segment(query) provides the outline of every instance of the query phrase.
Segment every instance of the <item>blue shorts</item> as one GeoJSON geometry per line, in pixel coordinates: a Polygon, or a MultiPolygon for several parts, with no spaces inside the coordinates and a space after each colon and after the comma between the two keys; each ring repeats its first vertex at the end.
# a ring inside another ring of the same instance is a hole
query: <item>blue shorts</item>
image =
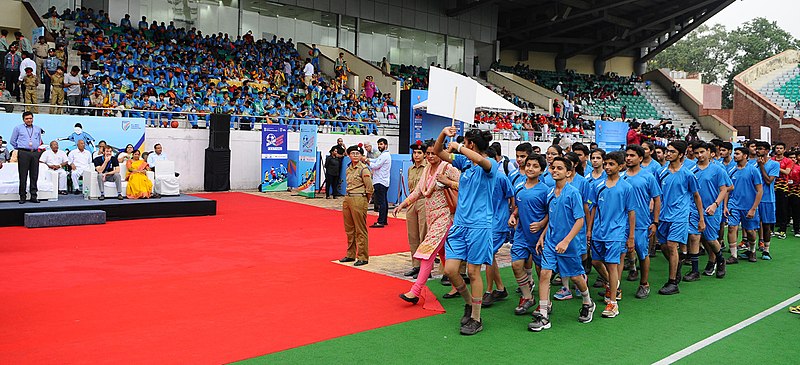
{"type": "Polygon", "coordinates": [[[702,238],[707,241],[713,241],[719,239],[719,233],[722,217],[721,215],[713,216],[704,215],[705,229],[703,232],[699,232],[698,224],[699,220],[697,213],[690,214],[689,223],[689,234],[694,235],[698,235],[702,234],[702,238]]]}
{"type": "Polygon", "coordinates": [[[593,240],[591,244],[592,255],[592,259],[596,261],[603,261],[601,262],[616,264],[620,263],[620,258],[622,254],[626,252],[626,245],[624,241],[612,241],[606,242],[593,240]]]}
{"type": "Polygon", "coordinates": [[[646,228],[644,229],[635,229],[634,240],[635,248],[634,248],[639,260],[644,260],[649,254],[649,232],[646,228]]]}
{"type": "Polygon", "coordinates": [[[665,244],[669,241],[681,244],[686,244],[688,236],[688,222],[662,222],[659,222],[659,224],[657,231],[657,239],[660,244],[665,244]]]}
{"type": "Polygon", "coordinates": [[[493,232],[492,238],[493,244],[492,243],[493,254],[495,254],[496,255],[499,250],[502,246],[507,240],[508,236],[508,232],[493,232]]]}
{"type": "Polygon", "coordinates": [[[752,219],[747,219],[747,210],[736,209],[732,209],[728,218],[728,225],[733,227],[741,225],[744,230],[754,230],[758,229],[760,224],[759,219],[759,212],[757,211],[752,219]]]}
{"type": "Polygon", "coordinates": [[[483,264],[492,264],[493,258],[492,232],[491,228],[471,228],[454,225],[450,229],[445,244],[445,255],[447,259],[456,259],[466,261],[470,264],[478,265],[483,264]]]}
{"type": "Polygon", "coordinates": [[[540,234],[535,234],[532,240],[520,231],[516,231],[514,235],[515,236],[510,250],[511,261],[526,260],[532,255],[537,266],[541,266],[541,257],[535,250],[540,234]]]}
{"type": "Polygon", "coordinates": [[[552,246],[545,244],[542,254],[541,263],[541,268],[544,270],[550,270],[559,273],[562,278],[573,277],[584,275],[585,272],[582,260],[580,256],[574,256],[559,254],[555,251],[555,246],[552,246]]]}
{"type": "Polygon", "coordinates": [[[760,202],[758,209],[759,216],[761,223],[772,224],[776,224],[775,202],[760,202]]]}

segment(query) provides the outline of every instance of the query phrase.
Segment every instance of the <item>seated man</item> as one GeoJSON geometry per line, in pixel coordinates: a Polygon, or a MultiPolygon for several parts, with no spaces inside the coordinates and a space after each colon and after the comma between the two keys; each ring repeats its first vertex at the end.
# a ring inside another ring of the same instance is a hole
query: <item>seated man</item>
{"type": "Polygon", "coordinates": [[[123,200],[123,199],[120,170],[118,159],[113,156],[112,147],[106,146],[103,150],[103,155],[96,157],[93,161],[96,170],[98,174],[97,178],[100,192],[99,200],[104,200],[104,182],[109,181],[114,181],[117,192],[117,200],[123,200]]]}
{"type": "Polygon", "coordinates": [[[72,182],[72,186],[74,190],[74,194],[77,195],[81,194],[81,190],[79,187],[79,178],[81,178],[84,171],[92,167],[92,153],[85,148],[86,144],[85,140],[81,139],[77,143],[77,148],[69,152],[68,159],[71,169],[70,175],[72,182]]]}
{"type": "MultiPolygon", "coordinates": [[[[154,153],[150,153],[147,158],[147,163],[152,171],[155,171],[158,161],[169,160],[169,159],[165,153],[163,153],[163,146],[160,144],[154,144],[154,153]]],[[[180,174],[177,172],[175,172],[175,177],[178,177],[180,174]]]]}
{"type": "Polygon", "coordinates": [[[44,151],[40,157],[39,161],[47,165],[49,169],[58,172],[58,189],[60,195],[67,195],[67,171],[63,168],[68,165],[69,160],[65,152],[60,150],[59,149],[58,141],[51,141],[49,145],[50,149],[44,151]]]}

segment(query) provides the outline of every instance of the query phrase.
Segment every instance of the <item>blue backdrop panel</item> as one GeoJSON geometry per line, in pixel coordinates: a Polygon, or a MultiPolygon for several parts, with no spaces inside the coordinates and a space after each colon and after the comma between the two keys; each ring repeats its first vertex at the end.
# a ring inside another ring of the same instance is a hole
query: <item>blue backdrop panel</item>
{"type": "MultiPolygon", "coordinates": [[[[429,114],[424,110],[420,109],[414,110],[413,106],[428,99],[428,90],[411,90],[410,116],[412,114],[410,140],[401,142],[410,145],[414,143],[418,140],[425,141],[429,139],[436,139],[444,127],[451,125],[451,119],[449,118],[429,114]]],[[[463,135],[463,123],[456,120],[455,125],[458,129],[458,135],[463,135]]]]}
{"type": "Polygon", "coordinates": [[[627,123],[621,122],[605,121],[599,120],[595,122],[596,130],[596,142],[599,148],[603,149],[608,152],[619,150],[626,144],[627,133],[629,128],[627,123]]]}

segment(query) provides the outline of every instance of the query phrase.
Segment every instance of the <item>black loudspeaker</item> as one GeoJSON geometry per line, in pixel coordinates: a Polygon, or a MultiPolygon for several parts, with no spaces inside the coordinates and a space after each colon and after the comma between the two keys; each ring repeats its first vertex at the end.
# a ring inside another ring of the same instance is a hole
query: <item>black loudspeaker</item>
{"type": "Polygon", "coordinates": [[[226,114],[211,114],[210,123],[209,148],[218,151],[229,150],[230,146],[230,120],[231,116],[226,114]]]}
{"type": "Polygon", "coordinates": [[[230,190],[230,159],[231,154],[230,150],[215,150],[211,148],[206,148],[205,153],[204,189],[206,191],[226,191],[230,190]]]}
{"type": "Polygon", "coordinates": [[[418,101],[411,101],[411,90],[402,90],[400,93],[400,104],[399,127],[400,127],[399,134],[399,154],[406,154],[410,153],[409,148],[410,144],[415,141],[411,137],[413,132],[412,127],[412,122],[413,116],[411,112],[411,108],[412,102],[415,103],[418,101]]]}

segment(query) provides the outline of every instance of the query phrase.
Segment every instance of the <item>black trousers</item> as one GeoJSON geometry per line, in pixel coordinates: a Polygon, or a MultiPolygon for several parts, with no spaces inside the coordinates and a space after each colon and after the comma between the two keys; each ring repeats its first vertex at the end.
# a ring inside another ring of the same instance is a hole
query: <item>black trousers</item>
{"type": "Polygon", "coordinates": [[[800,233],[800,196],[793,196],[795,195],[789,197],[789,201],[790,207],[789,212],[793,221],[793,233],[800,233]]]}
{"type": "Polygon", "coordinates": [[[5,72],[6,88],[12,96],[16,98],[17,102],[21,101],[20,96],[21,98],[20,88],[18,80],[20,74],[19,70],[6,70],[5,72]]]}
{"type": "Polygon", "coordinates": [[[378,218],[377,223],[386,225],[388,222],[388,205],[387,196],[388,188],[380,184],[374,184],[373,204],[377,207],[379,215],[378,218]]]}
{"type": "Polygon", "coordinates": [[[776,231],[785,233],[788,224],[789,216],[789,200],[787,196],[785,191],[776,189],[775,191],[776,203],[776,220],[777,226],[776,231]]]}
{"type": "Polygon", "coordinates": [[[339,176],[336,176],[325,174],[326,197],[333,195],[334,197],[339,196],[339,186],[340,180],[339,176]]]}
{"type": "Polygon", "coordinates": [[[37,151],[32,151],[19,149],[18,154],[18,173],[20,178],[19,189],[20,200],[26,200],[26,181],[30,175],[30,186],[29,190],[32,199],[37,197],[38,189],[37,184],[39,172],[39,163],[40,153],[37,151]]]}

